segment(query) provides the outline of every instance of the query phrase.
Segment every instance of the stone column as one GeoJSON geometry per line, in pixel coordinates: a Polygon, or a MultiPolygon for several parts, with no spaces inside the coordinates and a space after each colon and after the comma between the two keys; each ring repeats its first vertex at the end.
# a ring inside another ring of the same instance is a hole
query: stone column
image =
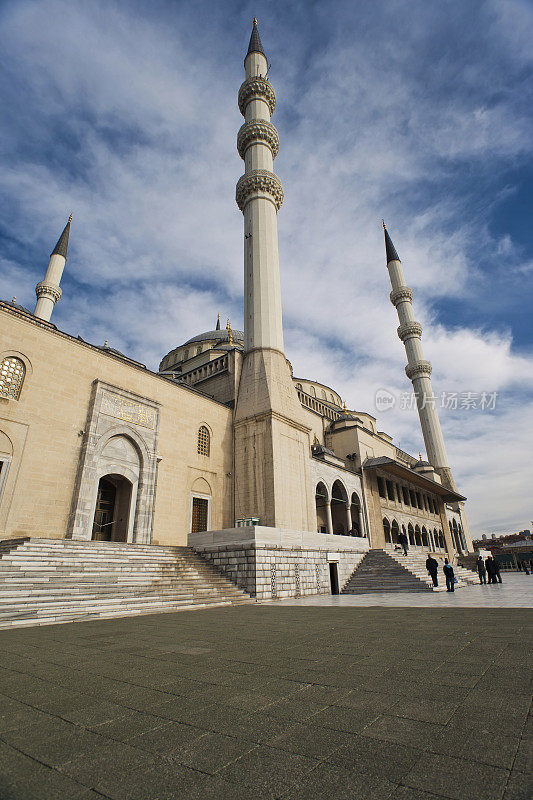
{"type": "Polygon", "coordinates": [[[333,531],[332,519],[331,506],[331,502],[327,500],[326,507],[326,519],[327,533],[332,535],[333,531]]]}
{"type": "Polygon", "coordinates": [[[347,503],[346,507],[347,529],[347,535],[353,528],[353,522],[351,512],[351,504],[347,503]]]}

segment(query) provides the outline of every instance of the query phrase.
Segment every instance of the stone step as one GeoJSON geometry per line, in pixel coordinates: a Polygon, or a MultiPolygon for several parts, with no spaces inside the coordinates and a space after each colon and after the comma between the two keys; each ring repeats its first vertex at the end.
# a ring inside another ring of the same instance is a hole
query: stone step
{"type": "Polygon", "coordinates": [[[378,592],[423,592],[432,591],[430,586],[392,558],[384,550],[369,550],[342,589],[342,594],[362,594],[378,592]]]}
{"type": "Polygon", "coordinates": [[[188,548],[114,543],[94,543],[54,540],[29,540],[0,542],[0,628],[119,616],[250,602],[251,598],[221,573],[188,548]]]}

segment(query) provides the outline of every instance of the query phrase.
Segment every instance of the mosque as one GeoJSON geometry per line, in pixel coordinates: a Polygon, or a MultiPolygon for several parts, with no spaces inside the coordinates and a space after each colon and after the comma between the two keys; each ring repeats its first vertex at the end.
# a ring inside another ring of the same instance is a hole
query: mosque
{"type": "Polygon", "coordinates": [[[416,395],[427,461],[399,449],[368,412],[346,408],[336,390],[311,378],[295,376],[284,350],[276,217],[283,203],[283,187],[272,166],[279,149],[278,133],[271,120],[276,104],[275,90],[267,77],[267,63],[255,19],[237,100],[244,122],[237,135],[237,149],[246,166],[236,185],[236,202],[244,217],[244,332],[220,324],[180,344],[162,358],[157,372],[106,345],[94,345],[56,327],[51,320],[55,305],[61,298],[60,280],[67,260],[71,222],[70,218],[52,252],[45,277],[36,287],[37,302],[33,312],[13,302],[0,302],[0,540],[34,537],[150,545],[189,545],[257,598],[327,591],[328,578],[342,586],[370,549],[393,551],[403,531],[413,552],[452,558],[473,550],[464,508],[449,465],[430,381],[431,365],[423,356],[420,324],[414,319],[411,289],[406,285],[401,261],[385,228],[386,263],[399,320],[398,334],[407,354],[406,374],[416,395]]]}

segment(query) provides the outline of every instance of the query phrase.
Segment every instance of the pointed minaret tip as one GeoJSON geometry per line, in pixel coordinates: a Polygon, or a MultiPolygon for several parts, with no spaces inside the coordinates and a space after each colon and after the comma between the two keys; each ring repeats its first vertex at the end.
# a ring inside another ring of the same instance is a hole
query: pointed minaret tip
{"type": "Polygon", "coordinates": [[[216,330],[220,330],[220,314],[218,314],[217,317],[216,330]]]}
{"type": "Polygon", "coordinates": [[[400,261],[400,259],[386,228],[384,221],[382,220],[385,239],[386,252],[387,264],[393,261],[400,261]]]}
{"type": "Polygon", "coordinates": [[[261,40],[259,35],[257,19],[254,16],[253,22],[253,26],[248,49],[247,56],[254,52],[262,54],[266,58],[262,45],[261,40]]]}
{"type": "Polygon", "coordinates": [[[70,227],[72,217],[71,213],[66,225],[51,254],[51,256],[56,255],[60,255],[67,259],[69,239],[70,227]]]}

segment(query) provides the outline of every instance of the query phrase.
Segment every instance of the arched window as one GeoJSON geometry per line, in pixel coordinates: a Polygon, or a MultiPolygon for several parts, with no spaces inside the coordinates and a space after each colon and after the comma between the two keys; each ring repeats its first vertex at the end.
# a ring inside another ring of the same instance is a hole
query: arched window
{"type": "Polygon", "coordinates": [[[187,349],[185,349],[183,355],[183,360],[188,360],[189,354],[189,350],[187,349]]]}
{"type": "Polygon", "coordinates": [[[429,545],[428,535],[425,526],[424,527],[423,525],[421,534],[422,538],[422,544],[424,547],[428,547],[429,545]]]}
{"type": "Polygon", "coordinates": [[[19,399],[26,372],[24,362],[20,359],[13,356],[5,357],[0,366],[0,396],[6,398],[17,400],[19,399]]]}
{"type": "Polygon", "coordinates": [[[389,522],[386,518],[383,518],[383,525],[385,537],[385,541],[388,543],[392,543],[391,542],[390,523],[389,522]]]}
{"type": "Polygon", "coordinates": [[[202,353],[202,345],[198,345],[196,348],[196,355],[198,355],[202,353]]]}
{"type": "Polygon", "coordinates": [[[391,534],[392,542],[396,544],[397,543],[399,543],[399,526],[397,521],[393,520],[391,528],[391,534]]]}
{"type": "Polygon", "coordinates": [[[203,425],[198,429],[197,450],[198,454],[206,456],[210,456],[210,434],[208,428],[203,425]]]}

